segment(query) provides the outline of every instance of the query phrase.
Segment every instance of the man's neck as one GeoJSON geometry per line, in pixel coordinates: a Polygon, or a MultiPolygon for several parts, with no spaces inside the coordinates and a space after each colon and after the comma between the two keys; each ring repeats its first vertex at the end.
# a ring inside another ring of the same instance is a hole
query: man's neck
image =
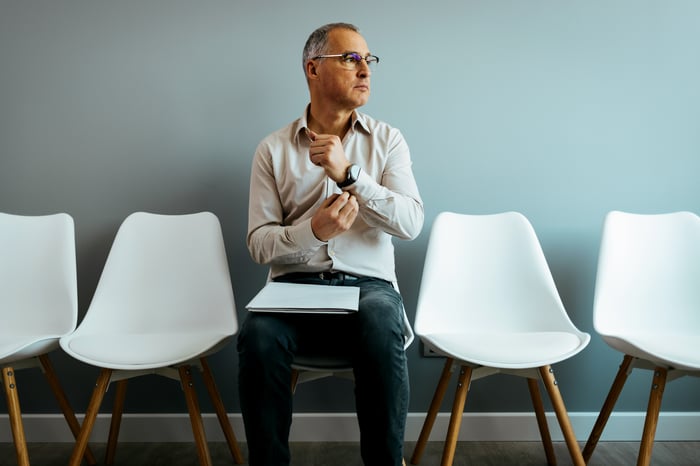
{"type": "Polygon", "coordinates": [[[334,134],[342,139],[350,127],[352,120],[353,111],[335,112],[325,112],[317,108],[312,104],[307,117],[307,122],[310,129],[319,134],[334,134]]]}

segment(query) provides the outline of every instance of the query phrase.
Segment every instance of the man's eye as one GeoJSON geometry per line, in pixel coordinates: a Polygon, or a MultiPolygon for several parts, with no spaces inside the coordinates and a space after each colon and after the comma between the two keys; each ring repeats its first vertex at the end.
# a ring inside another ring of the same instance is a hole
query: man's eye
{"type": "Polygon", "coordinates": [[[345,63],[356,63],[361,60],[361,57],[355,53],[351,53],[344,56],[343,59],[345,63]]]}

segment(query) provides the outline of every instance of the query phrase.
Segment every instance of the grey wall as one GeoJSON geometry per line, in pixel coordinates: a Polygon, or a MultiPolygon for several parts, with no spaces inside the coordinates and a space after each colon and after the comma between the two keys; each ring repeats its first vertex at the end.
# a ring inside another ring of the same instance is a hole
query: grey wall
{"type": "MultiPolygon", "coordinates": [[[[252,262],[245,247],[249,169],[254,147],[262,137],[300,115],[308,98],[300,63],[301,48],[309,32],[322,23],[341,20],[360,24],[372,51],[383,59],[373,78],[373,97],[364,110],[402,129],[412,149],[416,175],[427,209],[423,234],[414,242],[397,242],[399,280],[412,319],[429,229],[439,210],[482,214],[516,209],[529,217],[538,233],[564,301],[576,325],[592,333],[591,307],[601,223],[606,212],[615,209],[647,213],[681,210],[700,212],[700,127],[699,3],[692,1],[453,1],[359,0],[353,3],[312,0],[296,2],[224,0],[178,1],[0,0],[0,211],[30,215],[66,211],[76,220],[81,315],[85,312],[118,225],[132,211],[179,213],[208,210],[220,217],[224,231],[240,318],[245,304],[264,282],[266,269],[252,262]]],[[[594,335],[589,348],[556,368],[569,410],[598,411],[621,358],[594,335]]],[[[501,377],[474,383],[467,408],[473,411],[528,411],[531,405],[523,381],[501,377]]],[[[133,381],[126,409],[141,412],[185,412],[185,407],[175,382],[147,377],[133,381]]],[[[352,385],[335,379],[306,385],[296,391],[296,411],[352,411],[352,385]]],[[[443,361],[422,358],[417,342],[409,350],[412,389],[411,412],[425,412],[443,361]]],[[[57,353],[53,356],[72,402],[81,413],[86,406],[97,371],[57,353]]],[[[238,412],[237,357],[233,345],[214,357],[212,364],[229,411],[238,412]]],[[[58,410],[39,374],[20,374],[24,412],[53,412],[58,410]]],[[[664,410],[700,411],[698,380],[680,380],[667,387],[664,410]]],[[[650,374],[633,374],[617,408],[628,411],[645,410],[650,374]]]]}

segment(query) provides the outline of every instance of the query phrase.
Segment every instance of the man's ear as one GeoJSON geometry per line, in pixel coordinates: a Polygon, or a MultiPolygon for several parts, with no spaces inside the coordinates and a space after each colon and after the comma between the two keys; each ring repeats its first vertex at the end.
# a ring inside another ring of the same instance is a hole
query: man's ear
{"type": "Polygon", "coordinates": [[[316,64],[313,60],[309,60],[306,64],[305,68],[307,79],[315,79],[317,75],[317,69],[316,64]]]}

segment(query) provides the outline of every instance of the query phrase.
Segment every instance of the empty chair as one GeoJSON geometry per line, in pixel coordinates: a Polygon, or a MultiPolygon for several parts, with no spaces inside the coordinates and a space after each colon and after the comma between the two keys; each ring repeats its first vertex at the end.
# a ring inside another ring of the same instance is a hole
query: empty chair
{"type": "Polygon", "coordinates": [[[443,212],[438,215],[433,224],[425,260],[414,325],[415,332],[428,349],[447,359],[411,460],[416,465],[420,460],[450,379],[453,363],[461,366],[442,459],[442,466],[452,465],[465,403],[470,384],[474,380],[498,373],[526,377],[549,465],[556,462],[539,389],[540,378],[549,395],[574,464],[584,465],[551,365],[576,355],[587,346],[591,336],[578,330],[570,320],[564,308],[534,230],[528,220],[521,213],[511,212],[488,215],[471,215],[443,212]]]}
{"type": "MultiPolygon", "coordinates": [[[[29,465],[29,460],[21,414],[18,391],[19,384],[15,374],[17,370],[39,366],[44,373],[73,434],[77,436],[80,427],[47,354],[59,347],[59,338],[75,329],[77,321],[77,286],[74,223],[72,217],[65,213],[40,216],[24,216],[0,213],[0,362],[10,421],[16,449],[18,465],[29,465]]],[[[86,457],[90,464],[95,464],[94,458],[88,450],[86,457]]]]}
{"type": "Polygon", "coordinates": [[[202,370],[203,378],[235,461],[241,465],[242,460],[235,437],[206,359],[211,354],[219,350],[230,341],[238,329],[235,305],[219,219],[207,212],[184,215],[163,215],[139,212],[127,217],[118,230],[93,297],[84,319],[74,332],[60,339],[61,347],[73,357],[85,363],[101,368],[70,463],[77,466],[86,446],[107,387],[113,381],[117,383],[105,463],[113,462],[128,379],[147,374],[156,374],[181,381],[193,429],[200,465],[210,465],[211,461],[191,372],[192,366],[202,370]]]}
{"type": "Polygon", "coordinates": [[[593,317],[595,330],[609,346],[623,354],[623,361],[621,365],[584,449],[583,456],[587,461],[592,454],[629,374],[634,368],[651,369],[653,373],[650,394],[637,463],[644,466],[650,463],[656,427],[666,382],[687,375],[700,376],[700,217],[690,212],[680,212],[660,214],[636,214],[613,211],[606,216],[603,229],[596,282],[593,317]]]}

